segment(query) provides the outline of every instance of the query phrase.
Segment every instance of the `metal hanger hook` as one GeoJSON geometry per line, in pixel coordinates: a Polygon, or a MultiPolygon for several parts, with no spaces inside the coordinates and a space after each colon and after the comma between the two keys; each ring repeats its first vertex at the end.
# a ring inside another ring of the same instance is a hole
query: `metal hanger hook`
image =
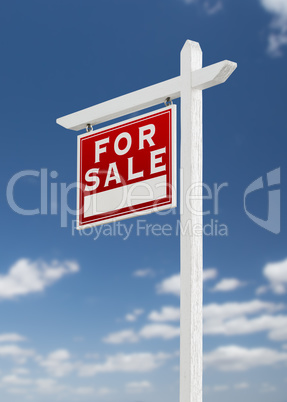
{"type": "Polygon", "coordinates": [[[93,130],[93,126],[91,124],[87,124],[86,129],[86,131],[87,133],[93,130]]]}
{"type": "Polygon", "coordinates": [[[167,97],[164,103],[166,107],[172,105],[173,103],[171,98],[169,97],[167,97]]]}

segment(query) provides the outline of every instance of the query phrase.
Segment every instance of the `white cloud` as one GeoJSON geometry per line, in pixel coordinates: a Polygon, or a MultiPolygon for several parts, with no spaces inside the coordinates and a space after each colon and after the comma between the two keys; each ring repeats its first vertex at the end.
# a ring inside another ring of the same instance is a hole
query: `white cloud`
{"type": "Polygon", "coordinates": [[[226,391],[229,389],[229,386],[225,385],[216,385],[218,386],[214,386],[213,389],[215,392],[219,392],[226,391]]]}
{"type": "Polygon", "coordinates": [[[250,385],[246,382],[240,382],[242,383],[235,384],[234,387],[236,389],[241,390],[250,388],[250,385]]]}
{"type": "Polygon", "coordinates": [[[228,336],[237,335],[250,334],[263,331],[268,331],[268,335],[269,339],[278,341],[287,339],[287,316],[281,315],[277,315],[273,316],[269,314],[265,314],[258,317],[247,318],[248,316],[264,312],[272,313],[277,312],[285,308],[284,304],[279,304],[257,300],[253,300],[248,302],[240,303],[210,304],[203,307],[203,315],[204,319],[203,323],[204,333],[208,335],[217,335],[219,334],[228,336]]]}
{"type": "Polygon", "coordinates": [[[18,375],[26,375],[30,374],[30,370],[26,368],[22,367],[18,367],[13,370],[13,374],[18,375]]]}
{"type": "Polygon", "coordinates": [[[255,292],[257,294],[255,295],[260,295],[265,294],[268,290],[268,286],[261,286],[257,288],[255,292]]]}
{"type": "Polygon", "coordinates": [[[266,10],[272,13],[280,15],[287,15],[287,4],[286,0],[261,0],[261,3],[266,10]]]}
{"type": "Polygon", "coordinates": [[[75,388],[71,388],[69,391],[73,394],[79,395],[84,397],[85,396],[93,395],[104,396],[112,393],[113,392],[112,390],[108,388],[104,388],[96,389],[93,387],[79,387],[75,388]]]}
{"type": "Polygon", "coordinates": [[[87,355],[86,353],[84,357],[87,359],[94,359],[94,360],[99,358],[100,357],[98,353],[88,353],[87,355]]]}
{"type": "Polygon", "coordinates": [[[129,322],[133,322],[137,321],[138,317],[144,313],[144,310],[142,309],[134,309],[132,313],[130,313],[125,316],[125,320],[129,322]]]}
{"type": "Polygon", "coordinates": [[[260,391],[263,393],[275,392],[277,389],[276,387],[268,383],[262,383],[261,386],[260,391]]]}
{"type": "Polygon", "coordinates": [[[209,15],[213,15],[217,13],[223,9],[223,5],[222,1],[218,0],[219,1],[214,2],[211,4],[210,2],[206,1],[202,4],[204,4],[204,8],[207,14],[209,15]]]}
{"type": "Polygon", "coordinates": [[[152,311],[147,318],[151,321],[159,322],[174,321],[178,321],[180,318],[180,309],[175,307],[169,306],[163,306],[160,312],[156,311],[152,311]]]}
{"type": "Polygon", "coordinates": [[[145,268],[147,269],[140,269],[133,272],[133,276],[139,278],[150,277],[154,277],[155,275],[155,274],[154,270],[150,268],[145,268]]]}
{"type": "Polygon", "coordinates": [[[272,317],[272,319],[270,319],[270,331],[268,335],[268,336],[271,340],[278,341],[286,341],[287,339],[287,316],[275,316],[277,317],[272,317]]]}
{"type": "Polygon", "coordinates": [[[137,334],[132,330],[125,330],[113,333],[112,333],[106,336],[103,340],[106,343],[115,344],[130,343],[134,343],[138,342],[139,338],[137,334]]]}
{"type": "Polygon", "coordinates": [[[65,275],[75,273],[79,271],[79,267],[77,263],[70,261],[59,262],[55,261],[50,264],[40,261],[33,262],[27,259],[20,259],[11,267],[6,275],[0,275],[0,299],[11,299],[31,293],[41,292],[45,290],[46,287],[54,283],[60,279],[65,275]]]}
{"type": "Polygon", "coordinates": [[[145,326],[140,330],[139,335],[143,338],[149,339],[154,338],[159,338],[167,340],[170,339],[177,337],[180,335],[180,328],[169,325],[163,324],[150,324],[145,326]]]}
{"type": "Polygon", "coordinates": [[[60,384],[54,379],[50,378],[38,378],[36,379],[30,379],[30,388],[28,388],[29,394],[34,393],[32,394],[37,393],[46,395],[51,394],[57,394],[57,396],[61,393],[65,392],[66,394],[70,392],[74,394],[76,393],[76,389],[75,388],[71,388],[66,385],[60,384]]]}
{"type": "Polygon", "coordinates": [[[180,332],[180,328],[169,325],[163,324],[147,324],[137,333],[130,329],[125,330],[109,334],[104,339],[103,337],[103,342],[113,344],[132,343],[136,343],[141,339],[145,339],[160,338],[166,340],[178,337],[180,332]]]}
{"type": "Polygon", "coordinates": [[[282,56],[282,47],[287,45],[287,4],[286,0],[260,0],[262,5],[265,10],[273,15],[273,19],[270,25],[270,31],[268,41],[268,48],[267,50],[270,55],[274,57],[282,56]]]}
{"type": "Polygon", "coordinates": [[[20,395],[27,394],[27,389],[25,388],[8,388],[7,391],[8,393],[13,394],[20,395]]]}
{"type": "Polygon", "coordinates": [[[95,389],[92,387],[78,387],[73,390],[75,394],[84,396],[88,395],[92,395],[95,394],[95,389]]]}
{"type": "Polygon", "coordinates": [[[269,332],[268,336],[271,340],[275,340],[279,341],[283,340],[287,340],[287,316],[274,316],[265,315],[251,319],[244,317],[240,317],[216,324],[217,323],[209,323],[209,327],[205,328],[205,333],[208,334],[236,335],[251,334],[264,331],[268,331],[269,332]]]}
{"type": "Polygon", "coordinates": [[[274,21],[273,25],[272,23],[273,29],[277,32],[273,32],[269,34],[267,52],[273,57],[281,57],[282,55],[282,47],[286,46],[287,44],[287,28],[286,30],[287,23],[285,23],[285,19],[279,20],[281,19],[274,21]]]}
{"type": "Polygon", "coordinates": [[[259,313],[263,311],[272,312],[276,312],[284,309],[285,305],[281,303],[265,302],[257,299],[246,302],[230,302],[222,304],[214,303],[203,306],[203,315],[205,320],[213,320],[220,321],[244,315],[249,315],[259,313]]]}
{"type": "Polygon", "coordinates": [[[62,387],[58,385],[57,381],[55,379],[47,378],[40,378],[36,380],[35,381],[36,391],[40,393],[46,394],[60,392],[58,391],[62,389],[62,387]]]}
{"type": "MultiPolygon", "coordinates": [[[[96,389],[90,386],[79,386],[75,387],[62,384],[60,384],[54,379],[49,378],[27,379],[20,378],[18,379],[9,379],[8,375],[1,384],[6,387],[13,386],[30,386],[30,388],[26,388],[26,394],[29,390],[31,396],[33,393],[47,394],[57,394],[58,397],[61,392],[65,400],[71,399],[71,395],[75,395],[84,397],[92,395],[97,396],[104,396],[112,393],[112,389],[101,387],[103,388],[96,389]]],[[[14,388],[13,390],[20,389],[18,388],[14,388]]],[[[22,389],[23,392],[25,389],[22,389]]]]}
{"type": "Polygon", "coordinates": [[[215,285],[212,291],[217,292],[222,292],[233,291],[243,286],[245,286],[245,283],[235,278],[226,278],[224,279],[223,279],[215,285]]]}
{"type": "Polygon", "coordinates": [[[46,359],[41,357],[37,359],[40,366],[44,367],[51,376],[60,377],[66,376],[72,372],[76,367],[76,365],[70,361],[71,356],[67,350],[63,349],[59,349],[49,354],[46,359]]]}
{"type": "MultiPolygon", "coordinates": [[[[175,274],[165,279],[160,283],[157,285],[156,290],[157,288],[157,293],[162,294],[172,294],[178,296],[180,295],[180,274],[175,274]]],[[[216,278],[218,273],[216,269],[212,268],[210,269],[205,269],[203,272],[203,281],[206,281],[211,280],[216,278]]]]}
{"type": "Polygon", "coordinates": [[[133,373],[136,372],[149,372],[154,370],[162,365],[170,356],[170,355],[163,353],[151,354],[153,353],[145,353],[121,354],[123,353],[112,356],[108,356],[104,363],[94,364],[83,364],[79,366],[78,374],[82,377],[87,377],[94,376],[100,373],[129,372],[133,373]]]}
{"type": "Polygon", "coordinates": [[[1,381],[4,385],[9,385],[9,386],[13,385],[20,386],[27,386],[32,384],[32,379],[20,377],[16,375],[7,375],[2,378],[1,381]]]}
{"type": "Polygon", "coordinates": [[[112,389],[105,387],[103,387],[99,389],[98,388],[97,393],[98,395],[103,396],[107,395],[112,393],[113,391],[112,389]]]}
{"type": "Polygon", "coordinates": [[[217,269],[213,268],[209,268],[211,269],[207,269],[203,270],[203,281],[213,280],[214,279],[218,276],[218,272],[217,269]]]}
{"type": "Polygon", "coordinates": [[[28,360],[27,359],[35,356],[35,354],[34,350],[20,348],[18,345],[11,345],[13,344],[9,345],[0,346],[0,357],[7,358],[11,358],[18,363],[24,363],[28,360]]]}
{"type": "Polygon", "coordinates": [[[221,0],[207,0],[203,1],[195,0],[183,0],[185,4],[189,5],[191,4],[203,6],[204,11],[209,15],[213,15],[222,10],[223,6],[223,4],[221,0]]]}
{"type": "Polygon", "coordinates": [[[0,334],[0,343],[9,342],[21,342],[26,341],[26,338],[16,333],[8,333],[4,334],[0,334]]]}
{"type": "Polygon", "coordinates": [[[246,348],[235,345],[226,346],[220,347],[204,355],[204,363],[206,368],[211,367],[218,370],[225,371],[243,371],[258,367],[269,366],[282,362],[287,363],[287,353],[281,352],[267,348],[246,348]]]}
{"type": "MultiPolygon", "coordinates": [[[[278,303],[266,302],[255,299],[247,302],[232,302],[220,304],[214,303],[203,306],[203,329],[205,335],[223,335],[227,336],[238,335],[243,335],[266,331],[270,340],[281,341],[287,340],[287,315],[271,315],[271,313],[276,313],[286,308],[283,303],[278,303]],[[249,317],[258,314],[262,314],[256,317],[249,317]]],[[[160,311],[153,310],[147,318],[155,323],[146,325],[136,333],[132,330],[126,330],[111,334],[103,340],[108,343],[126,343],[136,342],[142,339],[150,339],[155,338],[168,339],[172,339],[179,336],[181,329],[177,326],[168,325],[163,323],[176,321],[180,321],[180,309],[172,306],[163,306],[160,311]]]]}
{"type": "Polygon", "coordinates": [[[157,293],[162,294],[172,294],[178,296],[180,295],[180,276],[181,275],[177,274],[165,279],[160,283],[157,286],[157,293]]]}
{"type": "Polygon", "coordinates": [[[152,387],[151,383],[147,381],[141,381],[139,382],[131,382],[126,384],[125,387],[127,393],[141,393],[145,391],[150,390],[152,387]]]}
{"type": "MultiPolygon", "coordinates": [[[[285,305],[281,303],[266,302],[255,299],[247,302],[232,302],[221,304],[214,303],[203,306],[203,315],[205,320],[208,321],[216,322],[244,315],[256,314],[264,311],[269,312],[276,312],[284,309],[285,305]]],[[[160,311],[153,311],[148,315],[148,319],[152,321],[157,322],[178,321],[180,318],[180,309],[176,307],[170,306],[163,306],[160,311]]]]}
{"type": "Polygon", "coordinates": [[[268,281],[269,281],[271,290],[275,293],[280,295],[281,294],[285,294],[287,291],[287,259],[284,260],[279,262],[271,263],[267,264],[264,268],[263,270],[263,274],[268,281]]]}

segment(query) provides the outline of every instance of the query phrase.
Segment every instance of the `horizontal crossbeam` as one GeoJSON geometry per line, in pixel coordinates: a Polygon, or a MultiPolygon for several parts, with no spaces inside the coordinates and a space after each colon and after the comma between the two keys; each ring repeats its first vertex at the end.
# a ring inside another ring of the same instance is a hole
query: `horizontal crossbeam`
{"type": "MultiPolygon", "coordinates": [[[[164,102],[168,97],[175,99],[180,97],[182,88],[182,82],[181,75],[163,82],[144,88],[99,104],[68,115],[57,119],[57,123],[65,128],[77,131],[85,129],[88,124],[93,126],[146,108],[151,107],[164,102]]],[[[237,64],[231,61],[225,60],[201,69],[197,70],[192,73],[192,88],[195,89],[203,90],[219,84],[224,83],[236,68],[237,64]]]]}

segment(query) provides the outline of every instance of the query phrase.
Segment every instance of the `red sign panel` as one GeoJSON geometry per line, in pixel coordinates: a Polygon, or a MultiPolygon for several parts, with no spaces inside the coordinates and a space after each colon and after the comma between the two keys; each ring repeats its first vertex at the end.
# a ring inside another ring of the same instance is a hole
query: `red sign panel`
{"type": "Polygon", "coordinates": [[[172,106],[92,132],[78,136],[78,228],[103,224],[174,207],[176,206],[176,105],[172,106]]]}

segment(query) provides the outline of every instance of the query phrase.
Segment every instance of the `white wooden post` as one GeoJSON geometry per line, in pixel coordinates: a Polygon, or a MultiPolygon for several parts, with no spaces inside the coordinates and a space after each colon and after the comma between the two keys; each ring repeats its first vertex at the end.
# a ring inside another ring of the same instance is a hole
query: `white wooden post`
{"type": "Polygon", "coordinates": [[[202,202],[201,198],[202,184],[202,90],[225,82],[236,68],[237,64],[227,60],[202,68],[202,53],[198,43],[187,40],[181,52],[181,75],[174,78],[113,99],[57,119],[57,123],[66,128],[77,131],[86,128],[88,124],[94,125],[162,103],[169,97],[173,100],[181,96],[181,149],[182,187],[181,192],[183,199],[181,205],[181,262],[180,352],[180,402],[202,402],[202,305],[203,271],[202,235],[189,233],[189,227],[197,233],[202,226],[202,202]],[[197,185],[197,197],[192,199],[192,203],[186,199],[192,185],[197,185]]]}
{"type": "Polygon", "coordinates": [[[202,235],[194,235],[193,229],[202,227],[202,202],[201,198],[202,186],[202,89],[192,89],[192,71],[200,69],[202,65],[202,53],[199,44],[195,42],[187,41],[181,52],[181,76],[182,80],[181,101],[181,167],[182,173],[181,190],[182,198],[180,216],[181,229],[180,246],[181,268],[180,281],[181,285],[180,298],[180,402],[202,402],[202,302],[203,280],[202,272],[203,268],[202,235]],[[190,202],[187,197],[189,191],[196,183],[196,197],[190,202]]]}

